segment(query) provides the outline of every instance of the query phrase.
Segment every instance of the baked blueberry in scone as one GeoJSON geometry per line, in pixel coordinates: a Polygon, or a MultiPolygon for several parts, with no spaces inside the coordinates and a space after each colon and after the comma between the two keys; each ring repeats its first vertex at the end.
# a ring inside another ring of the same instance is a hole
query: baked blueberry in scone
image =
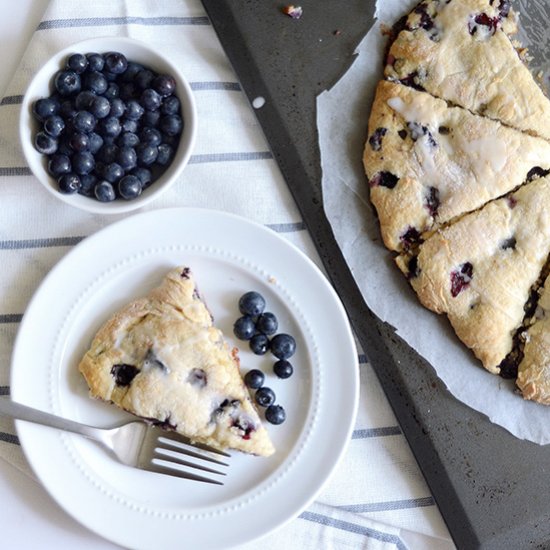
{"type": "Polygon", "coordinates": [[[167,428],[175,430],[195,441],[223,450],[229,448],[267,457],[274,452],[274,447],[252,403],[240,374],[236,349],[231,349],[220,331],[213,326],[212,316],[199,295],[191,270],[185,266],[170,270],[160,285],[143,298],[135,300],[115,314],[100,328],[78,367],[89,385],[91,396],[113,403],[125,410],[167,428]]]}
{"type": "Polygon", "coordinates": [[[421,303],[430,310],[447,315],[457,335],[474,353],[489,371],[497,373],[501,370],[501,363],[513,350],[516,334],[525,318],[531,290],[536,284],[550,253],[550,176],[534,179],[509,195],[489,203],[481,209],[466,215],[448,227],[438,230],[419,246],[415,256],[402,254],[396,261],[407,276],[421,303]]]}
{"type": "Polygon", "coordinates": [[[530,325],[523,336],[524,343],[523,350],[523,356],[519,364],[516,382],[524,398],[548,405],[550,405],[550,275],[546,280],[540,293],[540,297],[530,325]]]}
{"type": "Polygon", "coordinates": [[[550,103],[523,62],[510,38],[517,30],[517,18],[510,6],[510,0],[424,0],[415,7],[400,27],[401,31],[391,46],[386,61],[385,74],[386,78],[423,90],[450,103],[502,122],[507,125],[534,135],[550,139],[550,103]]]}
{"type": "Polygon", "coordinates": [[[365,147],[363,160],[369,183],[371,201],[377,210],[384,244],[393,251],[407,250],[415,245],[423,234],[512,190],[524,182],[533,169],[543,172],[550,169],[550,143],[543,139],[530,136],[487,118],[475,115],[460,107],[449,107],[447,103],[428,94],[395,82],[381,81],[378,86],[369,121],[368,137],[365,147]]]}

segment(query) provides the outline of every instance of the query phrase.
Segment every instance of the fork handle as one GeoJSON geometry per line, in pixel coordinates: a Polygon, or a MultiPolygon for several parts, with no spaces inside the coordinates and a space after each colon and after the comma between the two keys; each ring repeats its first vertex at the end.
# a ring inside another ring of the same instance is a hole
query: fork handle
{"type": "Polygon", "coordinates": [[[0,399],[0,414],[9,417],[59,429],[64,431],[68,431],[79,434],[92,439],[98,439],[96,429],[90,426],[44,412],[13,401],[10,398],[4,397],[0,399]]]}

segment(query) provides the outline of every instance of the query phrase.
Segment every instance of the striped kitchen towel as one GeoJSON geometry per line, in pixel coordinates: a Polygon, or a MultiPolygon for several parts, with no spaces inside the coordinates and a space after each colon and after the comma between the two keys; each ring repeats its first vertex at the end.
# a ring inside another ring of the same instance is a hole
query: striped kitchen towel
{"type": "MultiPolygon", "coordinates": [[[[53,266],[82,239],[123,216],[105,216],[83,213],[52,198],[31,175],[18,144],[17,124],[22,96],[31,78],[49,57],[71,43],[102,35],[127,36],[151,43],[163,50],[182,68],[195,94],[201,124],[192,158],[177,184],[145,210],[174,206],[193,206],[222,210],[246,217],[274,229],[320,265],[320,261],[297,208],[275,162],[258,123],[199,0],[134,0],[130,2],[98,0],[92,2],[52,0],[0,105],[0,262],[3,267],[0,279],[0,395],[10,395],[9,367],[11,351],[22,315],[38,285],[53,266]]],[[[361,398],[356,427],[348,451],[331,480],[313,504],[296,519],[262,541],[263,548],[451,548],[443,521],[370,365],[361,354],[361,398]]],[[[0,418],[0,457],[32,476],[23,455],[12,422],[0,418]]]]}

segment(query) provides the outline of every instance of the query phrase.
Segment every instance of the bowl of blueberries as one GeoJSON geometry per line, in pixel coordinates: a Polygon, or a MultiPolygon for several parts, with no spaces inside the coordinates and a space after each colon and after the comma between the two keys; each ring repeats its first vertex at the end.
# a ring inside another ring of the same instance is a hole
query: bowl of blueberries
{"type": "Polygon", "coordinates": [[[24,154],[32,172],[48,191],[65,202],[88,212],[109,214],[127,212],[143,206],[156,198],[173,184],[189,161],[196,135],[197,119],[194,97],[189,85],[179,69],[161,53],[146,43],[124,37],[104,37],[87,40],[72,45],[55,54],[32,79],[22,102],[19,131],[24,154]]]}

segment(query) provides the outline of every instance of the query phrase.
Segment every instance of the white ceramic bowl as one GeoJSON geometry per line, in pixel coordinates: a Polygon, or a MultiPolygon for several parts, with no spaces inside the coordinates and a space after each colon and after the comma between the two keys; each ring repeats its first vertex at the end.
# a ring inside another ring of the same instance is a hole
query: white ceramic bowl
{"type": "Polygon", "coordinates": [[[193,93],[187,81],[178,68],[158,50],[145,43],[124,37],[102,37],[87,40],[74,44],[58,52],[46,63],[34,77],[28,87],[22,103],[20,119],[20,138],[25,157],[32,172],[47,190],[64,202],[88,212],[111,214],[126,212],[140,208],[156,198],[173,184],[188,162],[194,145],[197,125],[197,116],[193,93]],[[57,183],[47,170],[47,157],[36,150],[34,146],[34,137],[40,126],[32,114],[33,103],[38,99],[53,94],[52,82],[54,74],[63,67],[69,55],[73,53],[104,53],[109,51],[120,51],[131,61],[138,62],[159,73],[170,74],[175,78],[177,85],[176,94],[180,101],[184,126],[178,147],[171,164],[161,176],[138,197],[132,200],[117,199],[106,203],[78,194],[65,194],[58,191],[57,183]]]}

